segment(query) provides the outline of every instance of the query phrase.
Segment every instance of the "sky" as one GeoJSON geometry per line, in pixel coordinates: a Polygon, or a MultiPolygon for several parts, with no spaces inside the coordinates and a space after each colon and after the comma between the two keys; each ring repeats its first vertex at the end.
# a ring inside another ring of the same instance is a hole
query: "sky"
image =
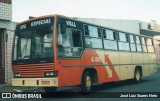
{"type": "Polygon", "coordinates": [[[148,22],[155,19],[156,23],[160,24],[160,0],[12,0],[13,19],[12,20],[16,22],[20,22],[28,19],[30,15],[31,16],[36,17],[46,15],[57,14],[64,15],[70,17],[78,17],[93,18],[97,18],[116,19],[121,19],[134,20],[138,20],[148,22]]]}

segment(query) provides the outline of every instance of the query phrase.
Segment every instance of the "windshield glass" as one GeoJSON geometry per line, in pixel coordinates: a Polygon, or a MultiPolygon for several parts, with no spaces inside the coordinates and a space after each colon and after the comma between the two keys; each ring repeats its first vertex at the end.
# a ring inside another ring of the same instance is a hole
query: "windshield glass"
{"type": "Polygon", "coordinates": [[[14,55],[13,60],[16,61],[20,61],[20,59],[22,63],[22,60],[31,60],[33,63],[33,60],[39,60],[41,61],[45,59],[49,59],[53,58],[53,28],[54,27],[50,26],[41,27],[43,26],[29,30],[27,30],[20,32],[16,32],[15,42],[14,49],[14,55]]]}

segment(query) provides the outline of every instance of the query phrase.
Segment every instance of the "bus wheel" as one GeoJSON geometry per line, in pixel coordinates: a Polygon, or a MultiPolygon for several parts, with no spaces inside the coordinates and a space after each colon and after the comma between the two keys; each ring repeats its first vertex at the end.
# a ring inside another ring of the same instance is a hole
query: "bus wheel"
{"type": "Polygon", "coordinates": [[[92,88],[92,80],[91,76],[89,72],[84,72],[83,76],[82,77],[81,91],[82,93],[86,94],[90,92],[91,92],[92,88]]]}
{"type": "Polygon", "coordinates": [[[45,92],[56,92],[57,88],[58,87],[44,87],[45,92]]]}
{"type": "Polygon", "coordinates": [[[141,72],[139,68],[136,68],[134,73],[134,77],[133,82],[135,83],[139,83],[141,80],[141,75],[142,77],[141,72]]]}

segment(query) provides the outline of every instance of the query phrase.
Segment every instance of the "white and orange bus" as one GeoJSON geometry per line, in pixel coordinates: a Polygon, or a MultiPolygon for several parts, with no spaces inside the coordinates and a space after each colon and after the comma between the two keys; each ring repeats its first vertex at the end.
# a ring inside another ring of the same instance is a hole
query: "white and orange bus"
{"type": "Polygon", "coordinates": [[[84,92],[91,92],[93,84],[99,84],[116,81],[132,79],[136,83],[140,82],[142,76],[149,76],[157,71],[156,62],[156,58],[154,48],[153,39],[150,37],[129,33],[88,23],[76,20],[66,17],[58,15],[50,15],[34,18],[17,24],[15,31],[13,46],[13,51],[12,64],[13,74],[12,85],[15,86],[43,87],[47,92],[52,92],[56,90],[56,88],[62,87],[73,86],[80,86],[83,93],[84,92]]]}

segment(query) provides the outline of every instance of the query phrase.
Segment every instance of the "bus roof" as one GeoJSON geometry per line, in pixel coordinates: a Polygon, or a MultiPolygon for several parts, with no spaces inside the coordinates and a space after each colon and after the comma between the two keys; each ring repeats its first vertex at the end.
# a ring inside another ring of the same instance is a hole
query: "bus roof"
{"type": "Polygon", "coordinates": [[[76,21],[86,24],[97,26],[103,28],[110,29],[116,31],[122,32],[134,35],[139,36],[148,37],[149,38],[153,38],[153,37],[145,35],[132,33],[127,32],[119,30],[113,28],[102,26],[100,25],[87,22],[78,20],[78,19],[73,18],[62,15],[56,14],[52,14],[54,15],[46,15],[37,17],[23,21],[19,23],[16,24],[19,25],[24,23],[35,20],[42,18],[49,17],[56,17],[65,18],[76,21]]]}

